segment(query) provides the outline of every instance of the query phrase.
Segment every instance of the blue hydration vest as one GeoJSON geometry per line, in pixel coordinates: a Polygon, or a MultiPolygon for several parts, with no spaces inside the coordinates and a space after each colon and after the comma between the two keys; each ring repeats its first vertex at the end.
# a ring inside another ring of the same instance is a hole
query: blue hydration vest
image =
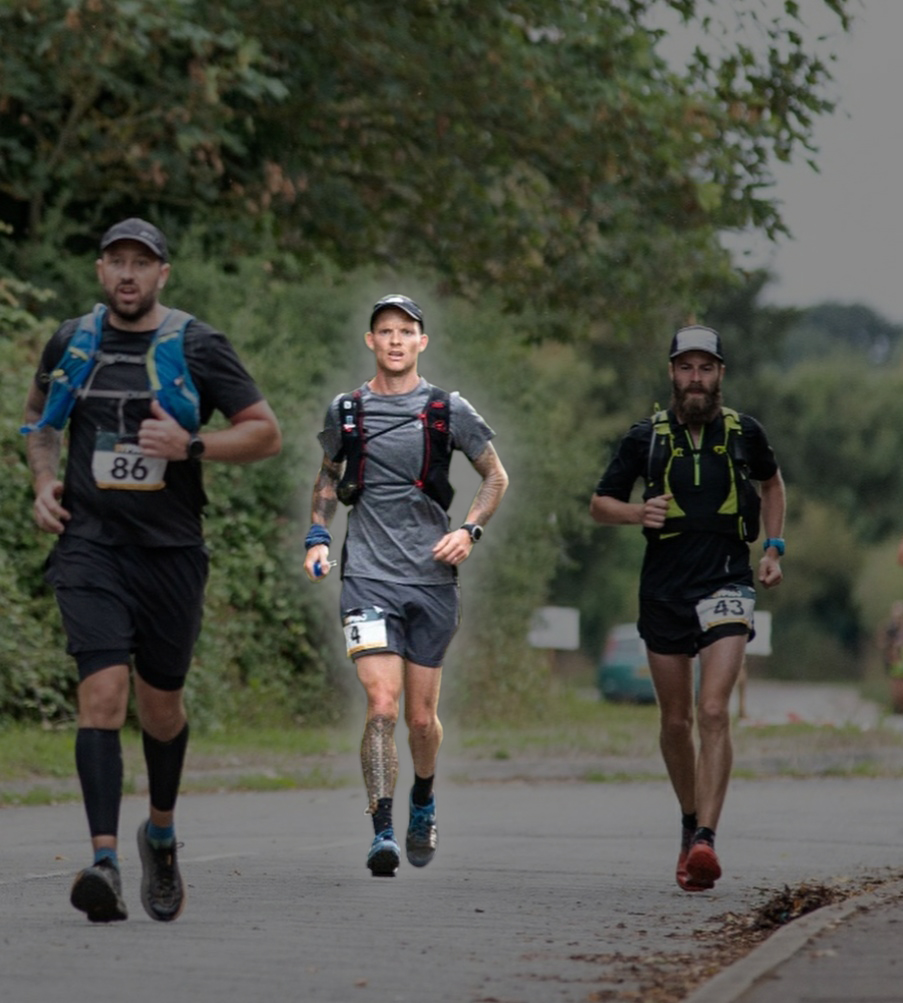
{"type": "MultiPolygon", "coordinates": [[[[180,310],[171,309],[153,336],[146,356],[118,354],[110,357],[101,351],[103,321],[107,311],[106,305],[96,304],[92,312],[81,317],[61,359],[52,372],[44,411],[39,421],[21,428],[24,434],[49,426],[61,430],[65,427],[77,398],[90,395],[89,377],[98,365],[121,361],[145,363],[150,389],[146,396],[156,398],[164,410],[189,432],[196,432],[200,426],[199,396],[190,375],[184,355],[184,331],[194,317],[180,310]]],[[[103,391],[102,396],[135,398],[134,392],[103,391]]]]}

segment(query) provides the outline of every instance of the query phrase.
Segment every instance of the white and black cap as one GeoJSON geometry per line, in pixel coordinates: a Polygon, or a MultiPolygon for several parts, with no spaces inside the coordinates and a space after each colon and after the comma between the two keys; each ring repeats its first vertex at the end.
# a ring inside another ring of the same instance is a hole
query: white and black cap
{"type": "Polygon", "coordinates": [[[688,351],[701,351],[712,355],[722,362],[724,361],[721,340],[719,333],[713,329],[698,325],[693,325],[678,330],[672,339],[670,351],[671,360],[688,351]]]}

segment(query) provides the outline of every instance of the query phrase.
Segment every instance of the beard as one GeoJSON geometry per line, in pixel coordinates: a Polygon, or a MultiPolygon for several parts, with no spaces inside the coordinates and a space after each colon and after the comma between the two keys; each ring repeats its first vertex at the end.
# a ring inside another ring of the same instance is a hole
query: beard
{"type": "Polygon", "coordinates": [[[154,310],[156,303],[156,290],[128,305],[123,304],[115,291],[107,295],[108,303],[111,312],[123,320],[133,323],[139,321],[154,310]]]}
{"type": "Polygon", "coordinates": [[[709,423],[720,413],[723,397],[720,384],[711,392],[701,391],[701,388],[695,387],[680,389],[676,384],[672,383],[672,389],[671,408],[682,423],[696,425],[709,423]],[[691,397],[691,390],[695,391],[691,397]]]}

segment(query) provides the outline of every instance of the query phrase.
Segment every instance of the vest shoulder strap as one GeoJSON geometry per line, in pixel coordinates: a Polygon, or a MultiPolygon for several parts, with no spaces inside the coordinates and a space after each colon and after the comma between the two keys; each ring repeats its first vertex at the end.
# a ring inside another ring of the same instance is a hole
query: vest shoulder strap
{"type": "MultiPolygon", "coordinates": [[[[424,432],[423,463],[419,477],[414,481],[415,486],[437,502],[447,511],[455,493],[448,480],[451,453],[450,416],[450,393],[431,384],[429,394],[425,407],[419,416],[424,432]]],[[[340,458],[345,459],[345,469],[337,489],[337,495],[342,504],[353,505],[364,490],[367,447],[361,389],[359,389],[340,396],[338,405],[342,439],[340,458]]]]}
{"type": "Polygon", "coordinates": [[[187,326],[196,318],[192,315],[178,309],[170,309],[154,336],[147,352],[147,370],[150,386],[164,410],[190,432],[196,432],[200,426],[200,398],[189,371],[184,352],[184,337],[187,326]]]}
{"type": "MultiPolygon", "coordinates": [[[[194,432],[200,427],[200,405],[199,396],[190,375],[184,353],[184,331],[195,317],[180,310],[170,309],[154,335],[147,353],[146,362],[150,387],[164,409],[188,430],[194,432]]],[[[108,308],[99,302],[91,311],[80,318],[59,362],[52,372],[44,412],[37,423],[21,427],[24,434],[48,426],[62,430],[67,423],[79,394],[95,367],[101,354],[103,324],[108,308]]]]}

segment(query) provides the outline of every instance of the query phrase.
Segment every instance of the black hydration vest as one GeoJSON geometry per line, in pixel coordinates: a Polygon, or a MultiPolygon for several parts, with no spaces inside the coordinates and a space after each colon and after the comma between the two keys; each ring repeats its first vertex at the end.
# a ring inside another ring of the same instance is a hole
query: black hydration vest
{"type": "MultiPolygon", "coordinates": [[[[449,482],[449,470],[452,452],[449,426],[450,408],[448,392],[431,385],[429,397],[425,407],[418,417],[422,424],[424,435],[424,460],[420,476],[413,481],[414,485],[448,512],[455,492],[449,482]]],[[[337,489],[338,500],[347,505],[354,505],[364,491],[368,441],[361,390],[340,397],[339,410],[342,432],[342,457],[345,461],[345,470],[337,489]]],[[[406,418],[401,422],[378,433],[383,434],[409,422],[411,418],[406,418]]]]}

